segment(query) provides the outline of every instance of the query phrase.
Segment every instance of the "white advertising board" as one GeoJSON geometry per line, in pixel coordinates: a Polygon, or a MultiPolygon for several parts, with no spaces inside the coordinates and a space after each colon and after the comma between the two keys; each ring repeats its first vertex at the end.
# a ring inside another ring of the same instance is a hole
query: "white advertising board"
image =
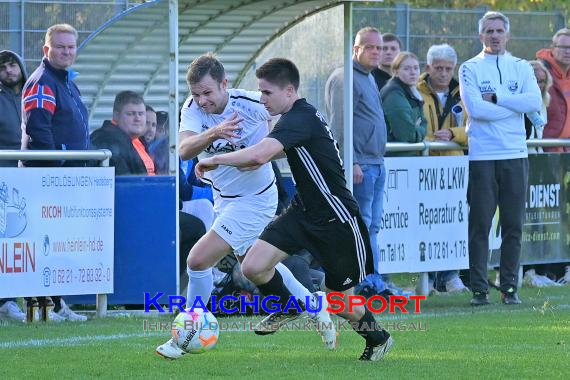
{"type": "Polygon", "coordinates": [[[90,294],[113,293],[114,229],[114,195],[115,189],[114,168],[0,168],[0,298],[31,296],[90,294]]]}
{"type": "Polygon", "coordinates": [[[387,173],[384,203],[384,214],[382,219],[379,239],[380,273],[422,272],[461,269],[468,268],[467,226],[468,210],[466,199],[468,176],[468,158],[464,156],[448,156],[446,157],[390,157],[385,159],[387,173]]]}

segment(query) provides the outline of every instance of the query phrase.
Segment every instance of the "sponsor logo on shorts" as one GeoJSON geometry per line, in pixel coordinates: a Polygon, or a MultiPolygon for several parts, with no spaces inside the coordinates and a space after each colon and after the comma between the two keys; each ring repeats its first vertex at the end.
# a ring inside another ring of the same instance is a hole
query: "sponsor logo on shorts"
{"type": "Polygon", "coordinates": [[[221,228],[225,231],[230,235],[232,235],[232,231],[227,227],[225,225],[221,225],[221,228]]]}

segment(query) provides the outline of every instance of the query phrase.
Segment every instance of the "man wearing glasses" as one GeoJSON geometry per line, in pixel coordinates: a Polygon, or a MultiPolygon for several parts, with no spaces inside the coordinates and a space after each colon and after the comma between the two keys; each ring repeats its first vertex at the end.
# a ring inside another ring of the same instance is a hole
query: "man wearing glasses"
{"type": "MultiPolygon", "coordinates": [[[[551,96],[551,101],[547,111],[547,123],[544,130],[543,138],[570,138],[570,119],[568,110],[570,107],[570,29],[564,28],[556,32],[552,39],[552,48],[542,49],[537,52],[536,57],[543,61],[553,78],[553,86],[549,92],[551,96]]],[[[570,151],[570,147],[555,147],[553,148],[544,148],[544,151],[555,152],[566,152],[570,151]]]]}

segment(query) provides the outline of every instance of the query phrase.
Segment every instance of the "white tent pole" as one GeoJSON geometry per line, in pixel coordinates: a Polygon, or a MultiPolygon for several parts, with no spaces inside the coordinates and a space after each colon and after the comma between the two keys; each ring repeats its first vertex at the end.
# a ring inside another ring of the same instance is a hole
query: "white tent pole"
{"type": "MultiPolygon", "coordinates": [[[[170,174],[175,176],[176,182],[176,189],[180,188],[178,170],[179,167],[178,154],[176,149],[178,137],[179,82],[178,79],[179,74],[178,67],[179,53],[178,42],[179,38],[178,23],[178,0],[169,0],[169,110],[169,126],[169,162],[170,174]]],[[[180,240],[179,229],[176,227],[176,253],[175,257],[176,273],[176,288],[178,293],[180,293],[180,272],[178,256],[180,240]]],[[[178,191],[176,191],[175,202],[176,200],[176,209],[178,209],[178,191]]],[[[179,226],[179,215],[177,211],[176,216],[176,226],[179,226]]]]}
{"type": "Polygon", "coordinates": [[[348,188],[352,190],[353,184],[353,113],[353,76],[352,53],[352,3],[347,1],[344,5],[344,90],[343,105],[345,112],[343,112],[344,138],[343,157],[347,184],[348,188]]]}

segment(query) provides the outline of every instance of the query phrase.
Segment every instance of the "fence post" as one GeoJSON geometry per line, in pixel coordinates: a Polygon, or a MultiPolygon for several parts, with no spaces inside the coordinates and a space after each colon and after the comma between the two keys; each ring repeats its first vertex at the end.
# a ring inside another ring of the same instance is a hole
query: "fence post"
{"type": "Polygon", "coordinates": [[[409,14],[410,12],[409,5],[405,3],[397,3],[395,7],[396,9],[396,29],[395,34],[399,36],[405,36],[404,44],[407,51],[409,48],[409,14]]]}
{"type": "MultiPolygon", "coordinates": [[[[416,288],[416,293],[419,295],[429,295],[429,276],[428,272],[421,272],[423,273],[419,273],[419,277],[418,282],[416,288]]],[[[424,140],[423,145],[424,143],[424,148],[421,152],[422,156],[429,156],[430,142],[424,140]]]]}
{"type": "Polygon", "coordinates": [[[96,317],[101,318],[105,317],[107,313],[107,304],[108,306],[107,299],[107,294],[97,294],[96,297],[96,317]]]}
{"type": "MultiPolygon", "coordinates": [[[[97,294],[96,297],[96,317],[101,318],[105,317],[107,313],[108,304],[107,295],[107,294],[97,294]]],[[[107,157],[107,158],[101,161],[100,162],[100,166],[103,167],[109,167],[110,161],[110,157],[107,157]]]]}

